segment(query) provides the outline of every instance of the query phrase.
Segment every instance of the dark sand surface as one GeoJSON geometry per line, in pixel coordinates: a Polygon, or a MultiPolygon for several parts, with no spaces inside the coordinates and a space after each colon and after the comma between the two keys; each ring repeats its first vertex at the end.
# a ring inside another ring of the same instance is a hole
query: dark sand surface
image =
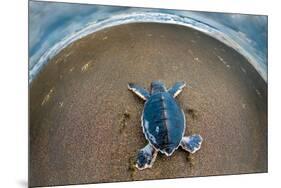
{"type": "Polygon", "coordinates": [[[30,185],[55,185],[155,179],[244,173],[267,172],[267,84],[247,61],[240,54],[216,40],[197,31],[182,26],[146,23],[148,24],[132,24],[113,27],[93,34],[83,38],[64,49],[55,57],[50,62],[30,85],[30,163],[29,180],[30,185]],[[177,99],[184,110],[187,120],[186,136],[192,133],[200,133],[204,140],[200,151],[191,155],[179,148],[170,158],[159,153],[152,169],[141,171],[136,170],[133,166],[138,149],[144,147],[147,142],[144,137],[140,123],[143,101],[127,89],[127,82],[134,82],[148,89],[152,80],[163,80],[169,88],[175,81],[186,81],[188,85],[177,99]]]}

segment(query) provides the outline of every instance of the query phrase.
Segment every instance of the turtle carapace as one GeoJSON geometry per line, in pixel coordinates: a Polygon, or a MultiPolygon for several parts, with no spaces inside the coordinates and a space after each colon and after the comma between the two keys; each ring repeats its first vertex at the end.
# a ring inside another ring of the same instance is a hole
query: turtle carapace
{"type": "Polygon", "coordinates": [[[153,81],[151,84],[151,91],[149,92],[145,89],[133,83],[128,83],[128,89],[132,91],[145,101],[144,107],[141,119],[141,125],[146,139],[148,143],[144,148],[140,149],[137,156],[136,167],[141,170],[147,168],[151,168],[156,158],[158,151],[167,156],[171,156],[176,149],[180,146],[185,150],[191,153],[195,153],[196,151],[200,149],[203,138],[200,135],[196,134],[186,137],[184,135],[186,126],[185,115],[184,113],[175,99],[176,96],[182,91],[185,86],[185,82],[178,82],[174,84],[174,86],[167,90],[164,84],[160,81],[153,81]]]}

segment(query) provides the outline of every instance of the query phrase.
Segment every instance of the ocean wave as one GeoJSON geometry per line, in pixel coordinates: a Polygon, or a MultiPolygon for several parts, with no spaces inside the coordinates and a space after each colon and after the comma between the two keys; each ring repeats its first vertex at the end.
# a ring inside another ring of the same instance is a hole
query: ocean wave
{"type": "Polygon", "coordinates": [[[196,19],[191,17],[173,14],[166,13],[150,12],[138,12],[136,13],[131,13],[115,15],[110,17],[106,19],[98,20],[90,22],[82,29],[78,31],[72,33],[68,35],[62,39],[54,45],[46,50],[46,51],[32,67],[30,67],[29,74],[29,82],[33,82],[32,81],[48,61],[56,55],[63,49],[72,43],[83,37],[106,28],[119,25],[131,23],[150,22],[159,23],[174,24],[189,27],[202,32],[222,42],[230,47],[234,49],[245,57],[254,67],[267,83],[267,66],[266,58],[261,54],[255,48],[250,45],[252,41],[246,41],[240,37],[240,33],[229,28],[223,27],[220,26],[216,27],[201,20],[196,19]]]}

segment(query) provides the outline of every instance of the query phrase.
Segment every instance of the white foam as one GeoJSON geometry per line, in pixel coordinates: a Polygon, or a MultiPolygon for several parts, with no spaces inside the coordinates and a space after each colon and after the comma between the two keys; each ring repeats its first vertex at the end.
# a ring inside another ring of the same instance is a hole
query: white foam
{"type": "Polygon", "coordinates": [[[159,126],[157,126],[155,130],[157,134],[158,132],[159,134],[159,126]]]}

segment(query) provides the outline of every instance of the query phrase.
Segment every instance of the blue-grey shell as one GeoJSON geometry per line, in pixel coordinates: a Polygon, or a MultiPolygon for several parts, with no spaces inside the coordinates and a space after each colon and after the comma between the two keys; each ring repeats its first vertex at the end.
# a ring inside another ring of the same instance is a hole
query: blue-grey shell
{"type": "Polygon", "coordinates": [[[162,92],[150,96],[150,98],[145,102],[142,118],[142,124],[144,132],[146,139],[157,149],[164,153],[171,154],[179,145],[183,136],[185,128],[185,118],[184,114],[175,99],[167,92],[162,92]]]}

